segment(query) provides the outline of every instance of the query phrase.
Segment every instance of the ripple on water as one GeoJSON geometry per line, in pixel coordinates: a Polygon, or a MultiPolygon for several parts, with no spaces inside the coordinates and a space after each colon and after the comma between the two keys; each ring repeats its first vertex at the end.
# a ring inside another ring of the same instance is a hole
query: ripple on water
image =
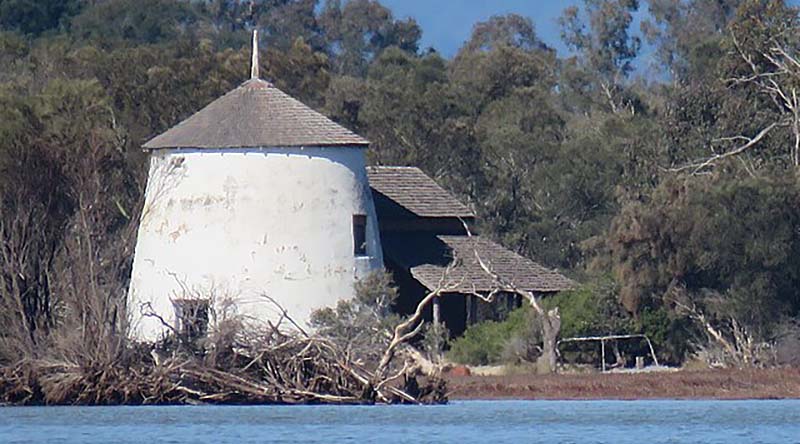
{"type": "Polygon", "coordinates": [[[800,401],[474,401],[458,402],[445,406],[309,406],[101,407],[36,407],[0,408],[0,443],[174,443],[349,442],[381,444],[435,442],[464,444],[478,442],[609,443],[800,443],[800,401]]]}

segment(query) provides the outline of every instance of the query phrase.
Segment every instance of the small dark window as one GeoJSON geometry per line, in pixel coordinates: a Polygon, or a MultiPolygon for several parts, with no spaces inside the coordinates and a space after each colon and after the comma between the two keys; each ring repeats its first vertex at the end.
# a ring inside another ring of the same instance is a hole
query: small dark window
{"type": "Polygon", "coordinates": [[[354,254],[357,256],[364,256],[367,254],[366,241],[366,231],[367,217],[364,215],[353,215],[353,228],[354,250],[354,254]]]}
{"type": "Polygon", "coordinates": [[[198,299],[179,299],[173,301],[176,315],[176,325],[177,333],[186,340],[191,341],[205,336],[208,330],[209,316],[209,301],[198,299]]]}

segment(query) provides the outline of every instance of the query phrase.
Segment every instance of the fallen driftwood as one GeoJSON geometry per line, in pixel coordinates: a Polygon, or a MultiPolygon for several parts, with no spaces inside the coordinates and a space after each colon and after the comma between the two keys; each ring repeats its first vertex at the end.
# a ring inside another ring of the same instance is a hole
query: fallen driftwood
{"type": "MultiPolygon", "coordinates": [[[[446,402],[444,383],[436,378],[429,378],[421,385],[417,378],[417,366],[403,363],[401,368],[391,362],[382,362],[371,370],[368,365],[333,341],[321,336],[310,335],[301,329],[291,328],[288,333],[279,328],[281,321],[255,333],[239,325],[232,331],[218,334],[198,343],[175,339],[152,345],[134,344],[116,354],[114,358],[101,362],[73,362],[68,359],[26,359],[0,370],[0,403],[18,405],[221,404],[303,404],[442,403],[446,402]]],[[[284,311],[288,324],[294,324],[284,311]]]]}
{"type": "Polygon", "coordinates": [[[231,361],[239,364],[213,368],[202,360],[179,353],[159,363],[145,355],[132,353],[125,359],[118,362],[84,366],[62,362],[24,361],[0,371],[0,403],[19,405],[65,405],[198,404],[295,404],[322,403],[349,404],[394,403],[445,403],[443,383],[432,380],[420,389],[415,375],[406,372],[377,382],[373,373],[351,362],[343,361],[335,348],[316,337],[300,340],[292,339],[292,344],[251,356],[237,353],[231,361]]]}

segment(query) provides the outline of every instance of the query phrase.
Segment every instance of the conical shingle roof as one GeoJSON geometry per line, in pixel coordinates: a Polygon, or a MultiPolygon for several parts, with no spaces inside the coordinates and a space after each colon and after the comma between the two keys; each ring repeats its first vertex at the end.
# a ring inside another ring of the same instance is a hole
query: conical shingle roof
{"type": "Polygon", "coordinates": [[[318,146],[361,146],[370,144],[367,140],[341,126],[275,87],[271,83],[254,77],[210,104],[174,127],[144,144],[144,149],[181,148],[220,149],[229,148],[318,146]]]}

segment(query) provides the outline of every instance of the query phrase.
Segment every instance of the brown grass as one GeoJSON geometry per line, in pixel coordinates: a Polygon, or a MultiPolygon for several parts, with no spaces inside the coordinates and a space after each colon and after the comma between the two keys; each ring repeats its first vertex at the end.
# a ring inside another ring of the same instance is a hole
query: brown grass
{"type": "Polygon", "coordinates": [[[519,375],[497,376],[448,376],[447,380],[450,399],[560,399],[569,400],[608,399],[621,400],[644,399],[769,399],[800,398],[800,368],[776,368],[772,369],[735,369],[626,374],[601,374],[519,375]]]}

